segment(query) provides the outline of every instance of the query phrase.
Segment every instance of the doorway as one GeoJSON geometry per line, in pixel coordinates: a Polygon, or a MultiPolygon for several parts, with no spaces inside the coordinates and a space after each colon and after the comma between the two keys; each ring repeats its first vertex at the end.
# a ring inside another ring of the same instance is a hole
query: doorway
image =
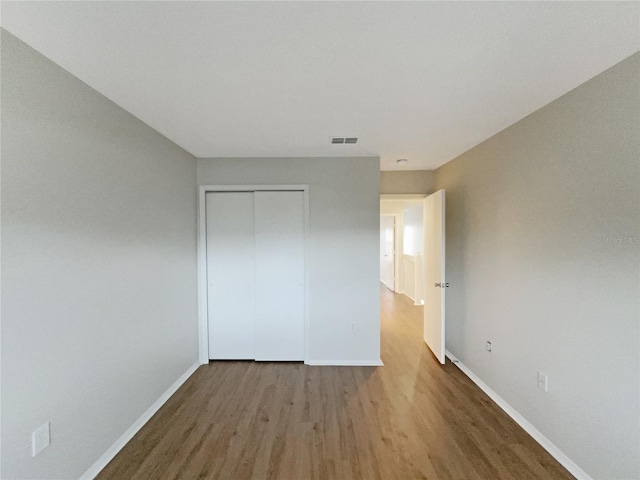
{"type": "Polygon", "coordinates": [[[423,292],[422,265],[423,243],[423,204],[425,195],[381,195],[380,207],[381,219],[381,242],[380,275],[381,281],[385,286],[396,293],[406,295],[416,305],[422,305],[424,297],[423,292]],[[384,245],[391,234],[389,230],[392,221],[393,223],[393,253],[386,253],[391,249],[391,245],[384,245]],[[393,262],[393,280],[388,269],[393,262]],[[385,253],[393,257],[384,257],[385,253]]]}
{"type": "Polygon", "coordinates": [[[395,227],[395,251],[394,260],[396,267],[393,291],[397,294],[402,294],[409,298],[416,307],[423,307],[423,339],[440,363],[445,363],[445,289],[450,285],[445,280],[445,228],[445,193],[443,189],[429,195],[381,195],[380,207],[381,219],[381,282],[386,285],[385,276],[389,272],[384,260],[388,249],[385,245],[389,221],[384,218],[392,215],[395,227]]]}

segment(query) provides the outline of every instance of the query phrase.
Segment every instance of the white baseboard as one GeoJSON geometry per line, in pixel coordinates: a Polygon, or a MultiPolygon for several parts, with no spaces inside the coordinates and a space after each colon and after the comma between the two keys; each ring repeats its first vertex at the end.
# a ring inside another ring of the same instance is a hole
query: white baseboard
{"type": "Polygon", "coordinates": [[[380,358],[376,360],[317,360],[313,360],[305,361],[305,365],[316,366],[384,366],[384,365],[380,358]]]}
{"type": "Polygon", "coordinates": [[[447,350],[446,355],[451,361],[455,365],[464,373],[506,413],[533,438],[553,457],[574,476],[579,480],[593,480],[592,478],[528,421],[466,366],[447,350]]]}
{"type": "Polygon", "coordinates": [[[380,279],[380,281],[383,285],[389,289],[389,290],[394,291],[394,288],[393,287],[388,285],[384,280],[380,279]]]}
{"type": "Polygon", "coordinates": [[[180,387],[200,366],[200,362],[195,362],[189,369],[156,400],[117,441],[80,477],[80,480],[93,480],[100,472],[133,437],[180,387]]]}

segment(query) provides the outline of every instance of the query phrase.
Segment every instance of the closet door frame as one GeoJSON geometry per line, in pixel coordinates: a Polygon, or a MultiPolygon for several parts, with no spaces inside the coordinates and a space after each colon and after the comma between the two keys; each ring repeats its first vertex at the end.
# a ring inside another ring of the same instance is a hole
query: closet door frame
{"type": "Polygon", "coordinates": [[[206,193],[211,192],[247,192],[270,191],[303,191],[304,253],[304,363],[308,362],[309,304],[309,185],[201,185],[199,189],[197,230],[197,268],[199,343],[199,358],[200,364],[209,364],[208,325],[208,309],[206,239],[206,193]]]}

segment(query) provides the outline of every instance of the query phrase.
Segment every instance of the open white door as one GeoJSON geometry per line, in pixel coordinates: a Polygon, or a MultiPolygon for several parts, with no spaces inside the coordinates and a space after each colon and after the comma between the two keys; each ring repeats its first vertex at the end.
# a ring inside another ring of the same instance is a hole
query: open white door
{"type": "Polygon", "coordinates": [[[445,284],[445,190],[440,190],[425,198],[424,203],[424,297],[425,301],[424,312],[424,340],[441,364],[445,364],[445,287],[449,285],[445,284]]]}

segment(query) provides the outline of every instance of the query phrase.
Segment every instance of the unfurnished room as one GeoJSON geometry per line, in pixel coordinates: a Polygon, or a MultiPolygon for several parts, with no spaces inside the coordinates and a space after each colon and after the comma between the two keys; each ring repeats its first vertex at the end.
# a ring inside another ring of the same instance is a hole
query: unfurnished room
{"type": "Polygon", "coordinates": [[[640,1],[4,1],[0,3],[0,329],[0,477],[4,480],[245,480],[640,480],[640,1]]]}

